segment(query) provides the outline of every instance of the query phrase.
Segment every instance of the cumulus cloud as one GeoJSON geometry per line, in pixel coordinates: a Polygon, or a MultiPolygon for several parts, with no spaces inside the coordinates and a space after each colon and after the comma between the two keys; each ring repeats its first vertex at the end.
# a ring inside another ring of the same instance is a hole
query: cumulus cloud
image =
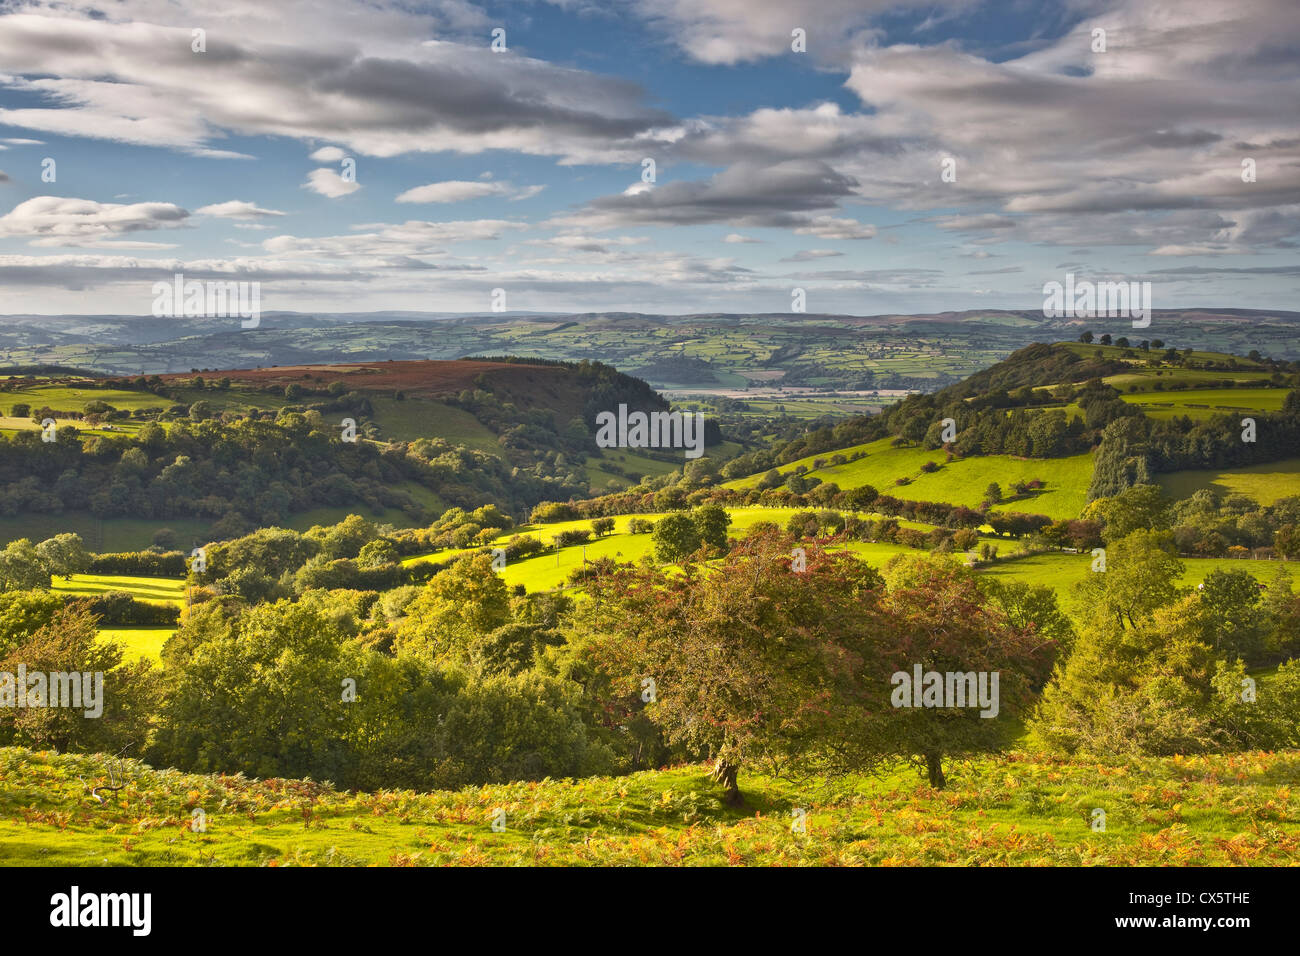
{"type": "Polygon", "coordinates": [[[48,196],[38,196],[20,203],[0,219],[0,236],[31,237],[31,245],[58,246],[89,246],[103,244],[120,235],[143,231],[173,228],[183,225],[190,215],[185,209],[170,203],[150,202],[129,204],[101,203],[93,200],[48,196]]]}
{"type": "Polygon", "coordinates": [[[704,181],[680,181],[659,185],[650,190],[598,198],[576,213],[556,220],[562,224],[599,229],[633,225],[673,226],[718,223],[754,227],[781,227],[826,238],[868,238],[873,232],[870,227],[848,219],[837,219],[819,211],[833,209],[838,201],[853,194],[855,182],[821,161],[792,160],[771,165],[748,163],[737,164],[704,181]]]}
{"type": "Polygon", "coordinates": [[[505,232],[526,228],[526,224],[507,220],[475,220],[436,222],[412,220],[399,224],[374,224],[358,225],[354,234],[317,237],[276,236],[263,241],[262,246],[268,253],[311,258],[330,258],[363,256],[386,257],[398,256],[425,257],[440,253],[439,246],[457,242],[498,239],[505,232]]]}
{"type": "Polygon", "coordinates": [[[641,0],[630,7],[667,35],[691,58],[706,63],[728,65],[792,53],[792,31],[797,28],[805,30],[807,54],[817,59],[833,59],[845,54],[848,37],[867,26],[874,14],[911,6],[933,8],[946,5],[928,0],[820,0],[813,6],[802,0],[641,0]]]}
{"type": "Polygon", "coordinates": [[[331,199],[341,198],[356,191],[362,187],[354,180],[345,180],[339,172],[326,168],[319,168],[311,171],[308,175],[308,180],[302,186],[331,199]]]}
{"type": "Polygon", "coordinates": [[[340,163],[347,155],[345,151],[337,147],[331,146],[328,146],[317,149],[308,156],[313,161],[319,163],[340,163]]]}

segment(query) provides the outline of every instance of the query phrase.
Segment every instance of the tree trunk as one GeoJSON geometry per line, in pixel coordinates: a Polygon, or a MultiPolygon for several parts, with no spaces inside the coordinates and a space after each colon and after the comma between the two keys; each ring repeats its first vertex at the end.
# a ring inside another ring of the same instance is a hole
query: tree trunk
{"type": "Polygon", "coordinates": [[[930,752],[925,755],[927,771],[930,785],[936,789],[944,789],[946,782],[946,778],[943,772],[942,765],[942,754],[935,752],[930,752]]]}
{"type": "Polygon", "coordinates": [[[719,756],[716,760],[710,776],[716,782],[723,785],[726,790],[724,799],[729,804],[735,806],[743,803],[737,782],[739,765],[731,762],[727,758],[719,756]]]}

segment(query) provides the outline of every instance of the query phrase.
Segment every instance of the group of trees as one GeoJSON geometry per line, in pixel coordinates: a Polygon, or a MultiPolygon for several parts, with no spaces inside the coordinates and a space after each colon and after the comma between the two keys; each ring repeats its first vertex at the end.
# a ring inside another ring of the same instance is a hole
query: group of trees
{"type": "Polygon", "coordinates": [[[48,588],[53,576],[64,577],[87,570],[92,561],[79,535],[72,533],[63,533],[34,544],[30,539],[22,538],[11,541],[0,552],[0,591],[48,588]]]}
{"type": "Polygon", "coordinates": [[[1088,498],[1111,496],[1133,485],[1150,483],[1158,473],[1190,469],[1225,469],[1282,460],[1300,454],[1300,390],[1286,394],[1281,410],[1275,413],[1260,411],[1249,414],[1226,414],[1195,421],[1185,417],[1158,420],[1139,415],[1114,420],[1104,427],[1088,498]],[[1255,420],[1253,440],[1243,440],[1243,416],[1255,420]]]}
{"type": "Polygon", "coordinates": [[[1166,755],[1241,749],[1278,749],[1300,747],[1300,600],[1292,592],[1290,578],[1282,566],[1264,590],[1250,573],[1236,570],[1212,572],[1196,590],[1177,586],[1183,570],[1168,531],[1137,529],[1107,546],[1107,570],[1087,576],[1076,588],[1079,640],[1046,689],[1031,731],[1036,742],[1066,753],[1166,755]],[[1257,679],[1247,675],[1247,668],[1281,662],[1275,673],[1257,679]]]}

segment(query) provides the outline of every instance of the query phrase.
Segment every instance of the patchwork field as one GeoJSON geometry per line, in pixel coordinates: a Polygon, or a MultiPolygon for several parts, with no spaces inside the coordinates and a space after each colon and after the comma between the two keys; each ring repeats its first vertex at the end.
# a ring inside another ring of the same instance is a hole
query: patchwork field
{"type": "Polygon", "coordinates": [[[349,793],[312,782],[159,772],[133,760],[122,763],[126,785],[100,806],[87,793],[88,784],[108,778],[103,758],[4,748],[0,750],[0,865],[250,866],[325,865],[523,865],[666,866],[805,865],[1067,865],[1076,866],[1289,865],[1300,855],[1300,757],[1293,753],[1087,761],[1052,760],[1022,753],[952,765],[947,790],[934,792],[906,767],[873,777],[795,782],[742,771],[743,807],[727,807],[701,767],[687,766],[620,777],[491,785],[458,791],[349,793]],[[1089,822],[1096,807],[1106,811],[1106,832],[1093,832],[1089,822]],[[796,809],[806,815],[806,833],[792,828],[796,809]],[[197,809],[206,814],[203,832],[190,828],[197,809]],[[504,810],[505,830],[494,833],[490,820],[504,810]]]}

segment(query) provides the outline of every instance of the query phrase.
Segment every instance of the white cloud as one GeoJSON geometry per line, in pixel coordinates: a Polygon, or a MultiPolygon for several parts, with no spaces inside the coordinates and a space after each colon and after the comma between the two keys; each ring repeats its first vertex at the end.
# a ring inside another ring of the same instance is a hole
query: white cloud
{"type": "Polygon", "coordinates": [[[101,203],[93,200],[48,196],[38,196],[20,203],[0,219],[0,235],[32,237],[32,245],[88,246],[102,243],[122,234],[141,231],[172,228],[184,225],[190,213],[172,203],[152,202],[129,204],[101,203]]]}
{"type": "Polygon", "coordinates": [[[495,195],[505,195],[512,192],[511,187],[502,183],[466,181],[445,181],[425,185],[407,190],[396,197],[394,201],[404,203],[449,203],[458,202],[495,195]]]}
{"type": "Polygon", "coordinates": [[[287,214],[277,210],[261,208],[252,202],[240,200],[231,200],[226,202],[203,206],[196,210],[196,215],[203,215],[220,218],[243,220],[283,216],[287,214]]]}
{"type": "Polygon", "coordinates": [[[308,175],[308,181],[303,186],[331,199],[339,198],[350,194],[361,188],[359,183],[354,180],[345,180],[337,171],[326,168],[312,170],[308,175]]]}
{"type": "Polygon", "coordinates": [[[309,155],[310,160],[319,163],[340,163],[347,155],[345,151],[337,147],[331,146],[326,146],[318,149],[309,155]]]}

